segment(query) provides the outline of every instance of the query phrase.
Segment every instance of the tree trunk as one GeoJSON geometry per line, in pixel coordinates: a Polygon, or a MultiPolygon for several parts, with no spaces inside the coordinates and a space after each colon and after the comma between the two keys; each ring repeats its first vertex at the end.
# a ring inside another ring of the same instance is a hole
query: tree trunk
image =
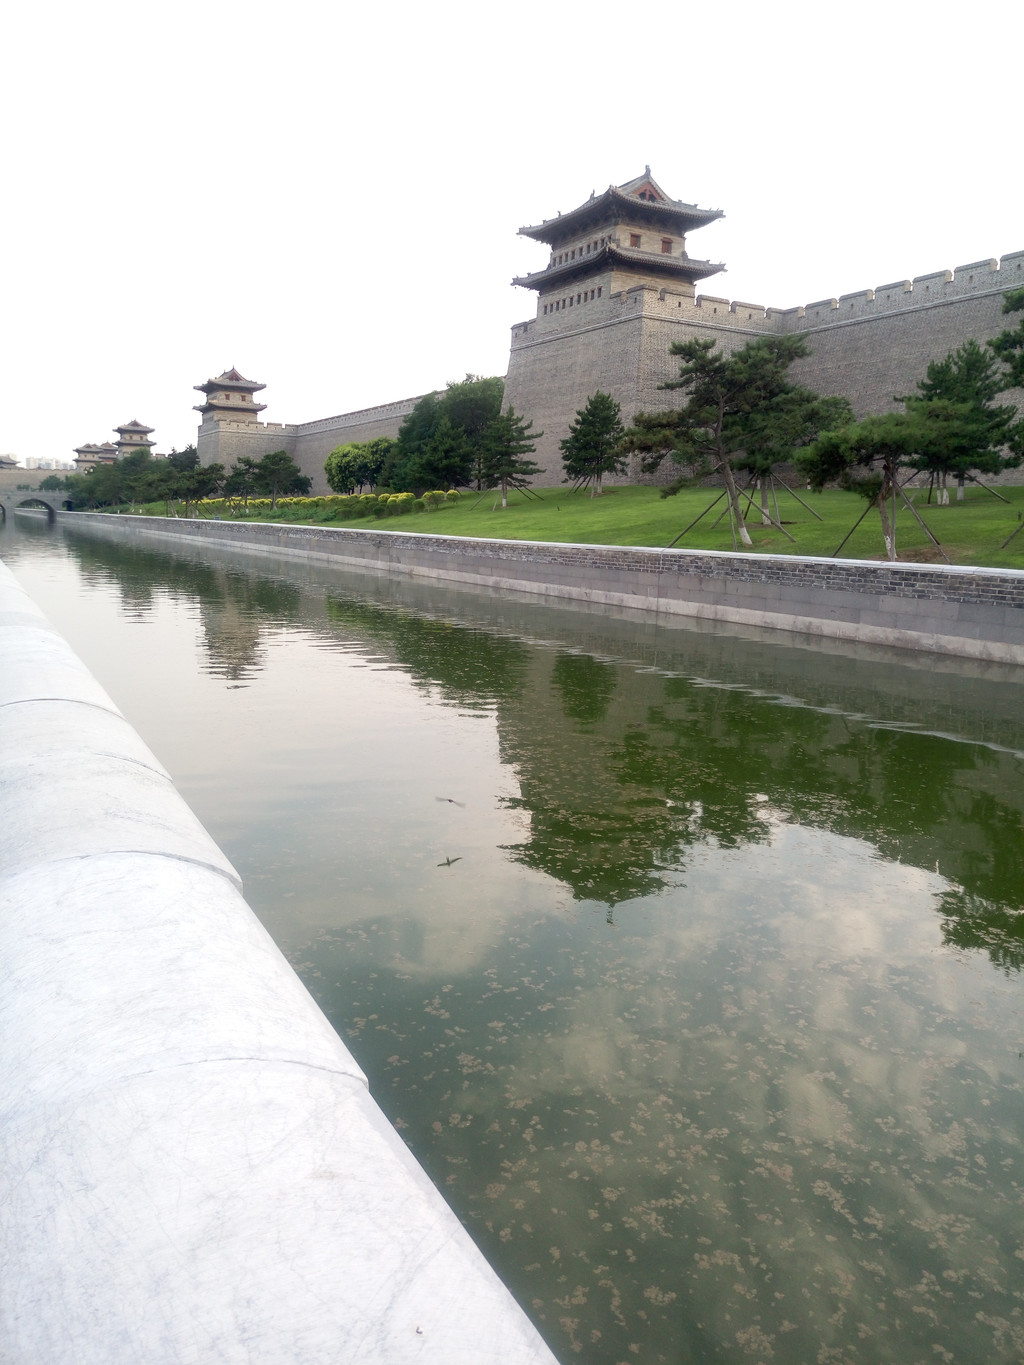
{"type": "Polygon", "coordinates": [[[752,547],[752,541],[744,521],[738,492],[732,469],[727,456],[723,456],[721,462],[721,471],[739,532],[740,538],[744,545],[752,547]]]}
{"type": "Polygon", "coordinates": [[[502,493],[502,508],[506,510],[508,505],[507,496],[507,482],[503,480],[501,485],[502,493]]]}
{"type": "Polygon", "coordinates": [[[965,500],[965,476],[963,472],[958,472],[956,501],[961,502],[965,500]]]}
{"type": "Polygon", "coordinates": [[[882,485],[877,497],[877,505],[879,510],[888,561],[895,561],[897,557],[896,553],[895,524],[890,520],[887,502],[892,490],[891,472],[887,464],[884,472],[882,485]]]}
{"type": "Polygon", "coordinates": [[[763,474],[758,477],[760,492],[761,516],[761,525],[767,527],[772,525],[772,520],[769,509],[768,498],[767,476],[763,474]]]}

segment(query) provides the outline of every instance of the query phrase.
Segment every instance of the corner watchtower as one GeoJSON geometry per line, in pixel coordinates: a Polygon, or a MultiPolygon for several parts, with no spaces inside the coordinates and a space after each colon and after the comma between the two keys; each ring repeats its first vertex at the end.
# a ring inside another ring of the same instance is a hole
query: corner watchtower
{"type": "Polygon", "coordinates": [[[203,425],[211,424],[218,419],[226,419],[235,422],[256,422],[258,413],[265,410],[265,405],[254,402],[254,395],[266,387],[263,383],[247,380],[234,367],[194,388],[206,396],[206,402],[193,408],[203,416],[203,425]]]}
{"type": "Polygon", "coordinates": [[[686,234],[723,216],[722,211],[705,209],[669,198],[646,167],[643,175],[592,197],[572,211],[519,230],[519,235],[550,245],[550,256],[545,269],[514,279],[513,284],[538,291],[538,319],[568,312],[638,286],[652,286],[693,298],[696,283],[723,270],[723,265],[689,258],[686,234]]]}
{"type": "Polygon", "coordinates": [[[241,458],[257,459],[272,451],[284,449],[293,454],[295,426],[258,421],[259,416],[265,409],[265,405],[255,401],[255,395],[266,387],[263,383],[246,378],[233,367],[193,388],[204,395],[206,401],[194,407],[203,417],[198,431],[197,446],[201,461],[205,464],[218,462],[229,465],[241,458]]]}
{"type": "Polygon", "coordinates": [[[537,292],[536,317],[514,326],[504,400],[531,419],[545,435],[537,440],[536,459],[546,472],[539,482],[551,484],[561,481],[559,442],[566,433],[573,415],[596,390],[607,392],[620,406],[626,423],[640,410],[653,411],[668,405],[659,385],[676,375],[679,366],[669,357],[671,341],[691,336],[703,318],[695,296],[696,284],[724,269],[723,265],[689,256],[688,234],[724,216],[721,211],[670,198],[646,166],[642,175],[596,194],[569,212],[520,229],[520,235],[545,244],[550,252],[544,268],[513,280],[514,285],[537,292]]]}

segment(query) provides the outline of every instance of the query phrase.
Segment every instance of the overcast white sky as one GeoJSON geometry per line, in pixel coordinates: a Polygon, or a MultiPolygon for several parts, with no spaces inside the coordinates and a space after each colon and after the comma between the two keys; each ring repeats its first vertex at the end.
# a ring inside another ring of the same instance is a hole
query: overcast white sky
{"type": "Polygon", "coordinates": [[[729,272],[706,282],[706,292],[785,307],[1024,248],[1017,58],[1024,22],[1021,4],[827,3],[542,3],[330,4],[317,0],[245,4],[39,1],[11,8],[5,21],[2,66],[3,183],[0,453],[69,459],[76,444],[112,439],[112,427],[134,417],[154,427],[158,450],[195,439],[194,385],[232,365],[266,383],[267,420],[304,421],[427,391],[470,372],[505,373],[510,324],[534,315],[534,295],[510,287],[511,276],[541,266],[546,251],[515,232],[641,172],[646,162],[669,195],[727,212],[727,219],[690,236],[690,254],[726,262],[729,272]]]}

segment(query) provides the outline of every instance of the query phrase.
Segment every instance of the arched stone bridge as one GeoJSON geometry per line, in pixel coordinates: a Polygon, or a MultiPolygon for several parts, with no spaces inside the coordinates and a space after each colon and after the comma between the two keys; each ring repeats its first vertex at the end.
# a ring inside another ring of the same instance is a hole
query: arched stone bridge
{"type": "Polygon", "coordinates": [[[23,491],[19,493],[0,495],[0,519],[5,520],[16,510],[21,507],[46,508],[48,515],[48,521],[52,522],[56,512],[62,510],[69,499],[64,494],[38,491],[23,491]]]}

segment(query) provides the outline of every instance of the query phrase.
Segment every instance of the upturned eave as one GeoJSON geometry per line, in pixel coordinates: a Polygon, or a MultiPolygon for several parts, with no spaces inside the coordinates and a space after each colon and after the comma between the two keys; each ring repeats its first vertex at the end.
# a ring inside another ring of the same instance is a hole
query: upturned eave
{"type": "Polygon", "coordinates": [[[636,249],[609,245],[588,257],[581,258],[513,279],[513,285],[538,290],[557,289],[560,285],[619,266],[626,266],[669,278],[680,279],[693,283],[725,270],[724,264],[678,256],[670,256],[646,252],[636,249]]]}
{"type": "Polygon", "coordinates": [[[724,211],[717,209],[704,209],[675,200],[653,201],[642,199],[615,186],[610,186],[605,192],[585,202],[569,212],[535,225],[520,227],[519,235],[553,245],[557,242],[585,231],[589,224],[595,226],[620,220],[627,211],[632,221],[645,222],[683,234],[724,217],[724,211]]]}

